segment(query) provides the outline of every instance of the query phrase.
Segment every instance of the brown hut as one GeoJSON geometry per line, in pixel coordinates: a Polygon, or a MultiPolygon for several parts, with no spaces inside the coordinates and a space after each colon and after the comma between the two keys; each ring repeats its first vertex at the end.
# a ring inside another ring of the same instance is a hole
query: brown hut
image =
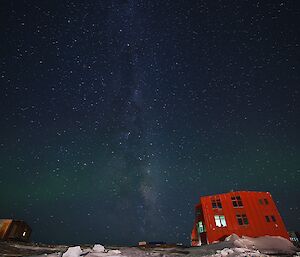
{"type": "Polygon", "coordinates": [[[30,236],[32,231],[30,227],[23,221],[8,219],[0,219],[0,240],[5,240],[5,241],[9,240],[24,241],[29,241],[30,236]]]}

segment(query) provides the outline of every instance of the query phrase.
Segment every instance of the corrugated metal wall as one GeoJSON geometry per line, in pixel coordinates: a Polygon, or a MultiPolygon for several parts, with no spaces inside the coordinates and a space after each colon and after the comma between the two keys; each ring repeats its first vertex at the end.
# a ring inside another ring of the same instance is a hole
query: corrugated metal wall
{"type": "Polygon", "coordinates": [[[284,224],[270,193],[264,192],[238,191],[240,192],[233,192],[211,196],[200,197],[200,201],[201,205],[196,206],[202,206],[203,217],[201,218],[204,222],[206,226],[208,243],[221,240],[234,233],[240,236],[244,235],[246,236],[255,237],[267,235],[276,236],[280,236],[289,239],[289,237],[284,224]],[[222,205],[220,209],[215,203],[220,201],[222,205]],[[226,226],[224,226],[224,218],[226,221],[226,226]]]}

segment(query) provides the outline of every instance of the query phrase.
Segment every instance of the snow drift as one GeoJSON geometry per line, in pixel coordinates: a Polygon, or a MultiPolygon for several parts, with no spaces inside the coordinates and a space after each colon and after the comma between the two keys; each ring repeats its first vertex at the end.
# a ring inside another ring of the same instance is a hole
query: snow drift
{"type": "Polygon", "coordinates": [[[263,253],[268,254],[292,254],[296,252],[297,248],[288,240],[282,237],[276,236],[266,236],[255,238],[253,238],[245,236],[241,237],[241,238],[234,234],[225,239],[225,241],[233,242],[233,248],[242,248],[254,250],[257,250],[263,253]]]}

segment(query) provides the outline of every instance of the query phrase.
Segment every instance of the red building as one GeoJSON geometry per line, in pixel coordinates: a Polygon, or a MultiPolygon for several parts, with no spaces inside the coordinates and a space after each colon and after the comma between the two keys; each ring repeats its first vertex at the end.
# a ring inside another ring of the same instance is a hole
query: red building
{"type": "Polygon", "coordinates": [[[236,191],[238,192],[233,192],[210,196],[205,196],[200,198],[200,202],[195,206],[195,220],[193,229],[191,235],[191,246],[198,246],[204,244],[209,244],[213,242],[222,240],[233,233],[242,236],[257,237],[266,235],[275,236],[280,236],[289,239],[289,236],[282,219],[279,213],[270,193],[266,192],[236,191]]]}

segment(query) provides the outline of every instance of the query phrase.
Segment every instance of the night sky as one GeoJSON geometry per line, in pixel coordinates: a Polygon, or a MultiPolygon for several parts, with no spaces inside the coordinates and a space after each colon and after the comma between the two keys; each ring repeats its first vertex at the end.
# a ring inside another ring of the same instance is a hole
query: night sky
{"type": "Polygon", "coordinates": [[[143,0],[115,1],[1,0],[0,17],[0,176],[0,217],[26,220],[33,230],[32,239],[39,242],[68,243],[134,244],[142,240],[189,243],[194,216],[194,207],[200,196],[238,190],[270,191],[289,230],[300,230],[300,143],[299,139],[300,29],[300,2],[268,0],[230,1],[149,1],[143,0]]]}

